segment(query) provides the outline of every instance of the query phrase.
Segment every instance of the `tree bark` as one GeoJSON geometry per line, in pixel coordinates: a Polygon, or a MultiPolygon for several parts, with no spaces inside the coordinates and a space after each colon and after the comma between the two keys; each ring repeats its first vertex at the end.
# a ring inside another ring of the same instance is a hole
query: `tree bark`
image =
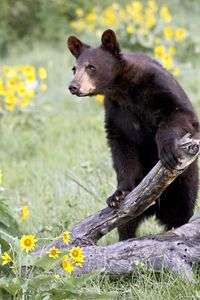
{"type": "Polygon", "coordinates": [[[184,225],[178,228],[163,234],[131,239],[108,246],[87,246],[83,248],[85,257],[85,262],[82,268],[75,269],[76,274],[82,274],[90,272],[93,270],[106,270],[109,274],[122,275],[134,273],[138,268],[151,269],[158,271],[169,270],[180,275],[183,278],[187,277],[191,279],[192,277],[192,268],[196,263],[200,264],[200,218],[192,222],[184,225]]]}
{"type": "MultiPolygon", "coordinates": [[[[200,141],[192,139],[188,134],[179,141],[181,153],[180,163],[173,172],[166,169],[159,161],[155,166],[132,192],[127,195],[123,202],[120,203],[119,207],[115,209],[107,207],[96,213],[84,219],[70,229],[71,235],[71,245],[80,245],[84,247],[84,253],[86,257],[86,262],[83,267],[77,270],[78,274],[90,272],[93,269],[100,269],[104,268],[105,270],[115,274],[127,274],[134,271],[133,263],[139,261],[155,269],[161,269],[162,266],[169,268],[173,271],[178,272],[183,269],[190,277],[191,269],[191,264],[195,259],[200,260],[200,220],[195,221],[165,234],[136,239],[132,239],[105,247],[95,246],[96,242],[104,235],[113,229],[126,222],[142,214],[148,207],[152,205],[155,201],[173,180],[179,175],[193,162],[197,159],[199,152],[200,141]],[[182,233],[187,232],[187,237],[182,233]]],[[[63,249],[68,248],[61,239],[52,243],[45,248],[43,253],[47,251],[53,246],[63,249]]]]}

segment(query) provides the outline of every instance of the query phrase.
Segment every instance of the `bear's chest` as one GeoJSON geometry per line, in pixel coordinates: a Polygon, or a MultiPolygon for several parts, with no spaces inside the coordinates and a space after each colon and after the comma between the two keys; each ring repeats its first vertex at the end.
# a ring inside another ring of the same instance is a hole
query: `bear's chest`
{"type": "Polygon", "coordinates": [[[149,141],[153,141],[155,137],[156,129],[156,116],[153,116],[153,112],[146,108],[141,105],[135,104],[134,107],[121,107],[116,105],[106,110],[106,114],[105,125],[107,132],[113,134],[122,138],[138,144],[142,145],[149,143],[149,141]]]}

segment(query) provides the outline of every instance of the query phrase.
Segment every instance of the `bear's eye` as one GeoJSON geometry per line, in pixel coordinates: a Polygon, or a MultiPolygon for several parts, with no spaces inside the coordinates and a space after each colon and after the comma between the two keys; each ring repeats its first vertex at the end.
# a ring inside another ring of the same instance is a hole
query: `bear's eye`
{"type": "Polygon", "coordinates": [[[75,65],[72,69],[73,73],[74,75],[76,71],[76,69],[75,65]]]}
{"type": "Polygon", "coordinates": [[[95,71],[96,70],[95,66],[94,66],[90,64],[86,66],[86,69],[90,71],[95,71]]]}

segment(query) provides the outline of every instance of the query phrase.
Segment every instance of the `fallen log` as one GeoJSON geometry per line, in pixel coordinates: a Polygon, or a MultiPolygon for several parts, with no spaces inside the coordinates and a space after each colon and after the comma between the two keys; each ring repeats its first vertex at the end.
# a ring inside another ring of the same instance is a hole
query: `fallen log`
{"type": "MultiPolygon", "coordinates": [[[[132,239],[105,247],[95,246],[96,242],[104,235],[113,229],[144,212],[150,205],[154,204],[155,201],[173,180],[179,175],[193,162],[197,159],[199,152],[200,141],[192,139],[187,133],[179,142],[181,153],[180,163],[173,172],[166,169],[159,161],[155,166],[132,192],[127,195],[123,202],[121,202],[118,208],[114,209],[108,207],[86,218],[71,228],[71,245],[81,245],[84,249],[84,253],[86,257],[86,262],[83,267],[77,270],[78,274],[90,272],[93,269],[100,269],[104,268],[105,270],[115,274],[127,274],[134,271],[133,262],[139,261],[156,269],[160,269],[161,265],[179,273],[182,268],[190,277],[191,269],[191,264],[195,259],[200,260],[200,224],[200,220],[195,221],[165,234],[136,239],[132,239]],[[191,233],[187,236],[178,234],[178,229],[182,234],[187,229],[191,233]],[[192,232],[197,233],[191,235],[192,232]]],[[[40,254],[44,253],[54,246],[60,249],[67,249],[66,245],[61,238],[46,247],[40,254]]]]}
{"type": "Polygon", "coordinates": [[[169,270],[180,275],[183,279],[185,277],[192,278],[192,269],[194,265],[200,263],[200,217],[199,219],[163,234],[131,239],[108,246],[88,246],[84,247],[85,263],[83,267],[76,269],[76,274],[82,274],[90,272],[93,270],[106,270],[109,274],[122,275],[134,273],[138,268],[138,264],[140,268],[152,269],[160,272],[164,270],[169,270]]]}

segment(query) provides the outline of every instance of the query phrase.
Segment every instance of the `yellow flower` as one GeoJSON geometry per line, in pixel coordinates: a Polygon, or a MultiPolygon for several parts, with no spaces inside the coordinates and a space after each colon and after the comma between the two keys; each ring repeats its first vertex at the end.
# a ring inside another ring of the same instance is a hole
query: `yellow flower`
{"type": "Polygon", "coordinates": [[[20,243],[22,250],[25,250],[27,254],[29,251],[33,251],[35,248],[35,244],[37,241],[33,235],[23,235],[20,241],[20,243]]]}
{"type": "Polygon", "coordinates": [[[172,28],[168,26],[164,28],[164,34],[167,40],[172,40],[173,36],[174,33],[172,28]]]}
{"type": "Polygon", "coordinates": [[[70,233],[67,231],[65,231],[62,236],[63,241],[68,245],[70,240],[70,233]]]}
{"type": "Polygon", "coordinates": [[[54,259],[58,258],[58,255],[62,252],[60,250],[55,247],[51,247],[53,248],[50,248],[49,252],[49,256],[50,258],[54,258],[54,259]]]}
{"type": "Polygon", "coordinates": [[[92,12],[86,15],[86,20],[91,23],[94,23],[96,21],[96,17],[97,17],[96,13],[92,13],[92,12]]]}
{"type": "Polygon", "coordinates": [[[78,8],[75,10],[75,14],[79,17],[82,17],[84,15],[84,11],[80,8],[78,8]]]}
{"type": "Polygon", "coordinates": [[[23,222],[29,215],[29,209],[27,205],[23,207],[22,207],[20,215],[20,222],[23,222]]]}
{"type": "Polygon", "coordinates": [[[8,103],[5,105],[5,109],[8,111],[13,111],[15,106],[13,103],[8,103]]]}
{"type": "Polygon", "coordinates": [[[21,67],[22,72],[28,75],[28,74],[32,74],[35,73],[35,68],[34,67],[29,65],[26,65],[21,67]]]}
{"type": "Polygon", "coordinates": [[[151,28],[156,24],[156,20],[155,17],[152,16],[152,17],[147,18],[146,24],[147,28],[151,28]]]}
{"type": "Polygon", "coordinates": [[[27,107],[29,103],[29,97],[26,96],[22,98],[20,102],[20,105],[23,107],[27,107]]]}
{"type": "Polygon", "coordinates": [[[99,103],[102,104],[104,100],[104,96],[102,95],[97,95],[96,98],[99,103]]]}
{"type": "Polygon", "coordinates": [[[26,78],[28,82],[32,83],[33,82],[36,80],[35,75],[36,74],[28,74],[26,78]]]}
{"type": "Polygon", "coordinates": [[[149,0],[147,4],[150,9],[154,12],[156,12],[158,8],[155,2],[156,1],[150,0],[149,0]]]}
{"type": "Polygon", "coordinates": [[[172,72],[175,77],[179,76],[180,74],[180,69],[181,68],[177,67],[175,68],[174,68],[173,72],[172,72]]]}
{"type": "Polygon", "coordinates": [[[165,51],[165,47],[161,45],[159,45],[155,47],[154,50],[154,55],[159,58],[160,58],[164,55],[165,51]]]}
{"type": "Polygon", "coordinates": [[[2,69],[4,74],[7,75],[11,73],[11,68],[8,66],[3,66],[3,68],[2,69]]]}
{"type": "Polygon", "coordinates": [[[142,5],[141,1],[133,1],[132,3],[132,7],[133,11],[138,13],[139,11],[140,13],[143,7],[143,3],[142,5]]]}
{"type": "Polygon", "coordinates": [[[126,29],[127,33],[130,34],[134,33],[135,31],[135,27],[132,25],[128,25],[126,29]]]}
{"type": "Polygon", "coordinates": [[[14,104],[12,105],[16,104],[17,100],[17,98],[15,96],[11,95],[7,95],[5,99],[8,104],[14,104]]]}
{"type": "Polygon", "coordinates": [[[176,41],[181,41],[185,36],[186,32],[184,28],[177,28],[175,32],[176,41]]]}
{"type": "Polygon", "coordinates": [[[3,176],[2,171],[0,169],[0,185],[1,187],[3,176]]]}
{"type": "Polygon", "coordinates": [[[6,90],[4,86],[0,86],[0,95],[4,96],[6,94],[6,90]]]}
{"type": "Polygon", "coordinates": [[[61,278],[60,277],[60,275],[58,274],[54,274],[54,278],[57,279],[61,278]]]}
{"type": "Polygon", "coordinates": [[[168,8],[167,6],[162,6],[160,10],[160,15],[164,20],[166,23],[170,23],[172,18],[168,8]]]}
{"type": "Polygon", "coordinates": [[[42,79],[46,79],[47,77],[47,73],[45,69],[46,68],[41,67],[40,69],[39,67],[38,73],[40,78],[42,79]]]}
{"type": "Polygon", "coordinates": [[[65,255],[62,260],[62,266],[64,270],[70,273],[74,270],[74,268],[72,262],[69,261],[69,259],[68,255],[65,255]]]}
{"type": "Polygon", "coordinates": [[[7,83],[7,87],[11,89],[14,89],[16,86],[16,80],[15,80],[12,78],[10,78],[7,83]]]}
{"type": "Polygon", "coordinates": [[[47,89],[47,85],[44,83],[43,82],[40,86],[40,88],[41,92],[45,92],[47,89]]]}
{"type": "Polygon", "coordinates": [[[28,90],[26,93],[29,98],[33,98],[35,95],[35,91],[33,90],[28,90]]]}
{"type": "Polygon", "coordinates": [[[164,67],[168,70],[169,70],[173,68],[173,62],[171,56],[170,56],[166,54],[162,56],[162,62],[164,67]]]}
{"type": "Polygon", "coordinates": [[[6,252],[5,251],[1,257],[3,261],[2,264],[3,265],[9,264],[12,260],[8,253],[6,252]]]}
{"type": "Polygon", "coordinates": [[[70,256],[73,260],[77,266],[82,266],[82,263],[84,263],[84,257],[82,249],[79,247],[72,247],[72,249],[70,251],[70,256]]]}

